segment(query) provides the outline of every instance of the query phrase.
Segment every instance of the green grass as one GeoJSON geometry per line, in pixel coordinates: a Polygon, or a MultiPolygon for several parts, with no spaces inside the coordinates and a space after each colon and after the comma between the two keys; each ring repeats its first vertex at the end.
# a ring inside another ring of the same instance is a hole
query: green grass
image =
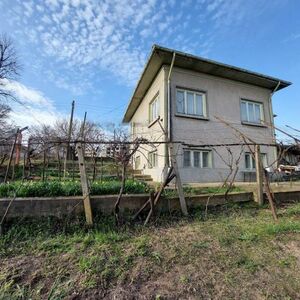
{"type": "MultiPolygon", "coordinates": [[[[0,197],[12,197],[16,193],[17,197],[42,197],[65,196],[77,196],[82,195],[81,186],[80,181],[27,181],[22,183],[21,181],[4,184],[0,184],[0,197]]],[[[91,195],[97,195],[118,194],[120,189],[121,183],[120,181],[112,180],[107,181],[96,181],[91,184],[91,195]]],[[[146,193],[149,191],[149,187],[144,183],[128,179],[125,184],[125,193],[139,194],[140,193],[146,193]]]]}
{"type": "MultiPolygon", "coordinates": [[[[185,186],[183,189],[186,196],[191,196],[205,194],[223,194],[227,191],[227,187],[195,187],[185,186]]],[[[176,190],[166,189],[164,192],[164,196],[170,197],[174,197],[177,196],[177,192],[176,190]]],[[[240,192],[244,191],[241,187],[237,187],[233,186],[229,191],[230,192],[240,192]]]]}
{"type": "Polygon", "coordinates": [[[59,299],[70,298],[75,295],[82,299],[97,298],[130,298],[133,294],[136,298],[163,299],[210,298],[219,299],[297,299],[300,288],[300,277],[298,272],[300,265],[300,203],[279,209],[279,223],[273,223],[271,212],[266,208],[260,209],[254,205],[237,205],[211,209],[206,219],[202,210],[193,211],[189,218],[183,218],[179,215],[160,215],[147,227],[137,224],[116,228],[114,220],[111,216],[96,216],[95,225],[92,229],[86,228],[82,218],[73,219],[70,223],[56,218],[26,219],[12,220],[5,225],[4,233],[0,238],[0,299],[59,299]]]}

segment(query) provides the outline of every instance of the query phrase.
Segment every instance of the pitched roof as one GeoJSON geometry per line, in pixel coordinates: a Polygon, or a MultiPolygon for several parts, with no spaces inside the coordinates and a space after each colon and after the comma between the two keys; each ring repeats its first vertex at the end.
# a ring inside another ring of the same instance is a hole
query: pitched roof
{"type": "Polygon", "coordinates": [[[170,65],[174,52],[176,55],[174,66],[224,78],[233,80],[269,89],[274,90],[280,81],[277,91],[291,85],[291,82],[290,82],[237,67],[225,64],[189,54],[171,49],[166,48],[156,45],[154,45],[147,62],[140,77],[127,108],[127,109],[123,118],[123,122],[129,122],[134,114],[139,105],[157,74],[163,65],[170,65]]]}

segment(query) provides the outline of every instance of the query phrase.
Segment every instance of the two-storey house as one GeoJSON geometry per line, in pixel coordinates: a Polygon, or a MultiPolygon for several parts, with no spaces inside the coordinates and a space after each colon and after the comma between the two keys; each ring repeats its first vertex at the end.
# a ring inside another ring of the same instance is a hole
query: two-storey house
{"type": "MultiPolygon", "coordinates": [[[[123,119],[124,123],[130,123],[132,139],[142,137],[154,142],[162,142],[155,145],[143,145],[135,155],[133,167],[152,177],[154,181],[162,181],[168,169],[169,161],[167,141],[173,141],[181,178],[184,183],[205,182],[216,182],[223,181],[229,171],[227,163],[228,153],[227,147],[209,148],[200,145],[239,143],[240,139],[233,130],[223,124],[216,117],[221,118],[243,132],[257,143],[275,143],[274,130],[265,124],[273,124],[272,97],[273,93],[292,84],[283,80],[188,54],[154,45],[151,53],[135,89],[123,119]]],[[[255,164],[249,151],[233,145],[231,150],[235,158],[243,151],[236,180],[245,180],[247,172],[255,172],[255,164]]],[[[263,165],[269,165],[276,160],[276,147],[261,147],[263,165]]]]}

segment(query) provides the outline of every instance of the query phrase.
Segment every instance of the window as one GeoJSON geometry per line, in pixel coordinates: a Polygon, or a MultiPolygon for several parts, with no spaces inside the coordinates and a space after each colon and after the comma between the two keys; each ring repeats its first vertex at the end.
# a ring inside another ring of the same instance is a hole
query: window
{"type": "Polygon", "coordinates": [[[139,169],[141,161],[140,155],[139,157],[138,155],[135,159],[135,169],[139,169]]]}
{"type": "Polygon", "coordinates": [[[149,108],[149,121],[150,123],[156,120],[159,116],[159,101],[158,97],[156,98],[150,103],[149,108]]]}
{"type": "Polygon", "coordinates": [[[204,117],[206,117],[206,97],[205,93],[197,92],[186,90],[177,89],[176,92],[176,99],[177,113],[182,114],[193,116],[204,117]]]}
{"type": "Polygon", "coordinates": [[[184,150],[183,155],[183,166],[186,167],[190,167],[191,165],[191,151],[188,150],[184,150]]]}
{"type": "Polygon", "coordinates": [[[212,166],[212,157],[211,159],[212,154],[211,151],[197,150],[184,150],[183,153],[183,166],[186,167],[205,168],[211,168],[212,166]]]}
{"type": "Polygon", "coordinates": [[[255,102],[244,100],[242,100],[241,103],[241,120],[244,122],[259,124],[261,124],[264,120],[263,105],[264,104],[255,102]]]}
{"type": "Polygon", "coordinates": [[[158,163],[158,160],[157,151],[152,151],[154,152],[149,152],[148,155],[148,167],[151,168],[157,167],[158,163]]]}
{"type": "MultiPolygon", "coordinates": [[[[246,153],[245,156],[245,168],[249,170],[255,170],[255,160],[251,153],[246,153]]],[[[268,166],[267,155],[266,153],[261,153],[261,157],[262,165],[265,169],[268,166]]]]}

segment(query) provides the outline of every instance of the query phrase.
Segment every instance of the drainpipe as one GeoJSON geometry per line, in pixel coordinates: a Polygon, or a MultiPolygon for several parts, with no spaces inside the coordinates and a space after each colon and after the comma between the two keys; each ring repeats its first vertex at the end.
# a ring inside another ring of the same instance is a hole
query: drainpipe
{"type": "MultiPolygon", "coordinates": [[[[176,53],[174,51],[171,63],[167,80],[167,134],[166,138],[168,142],[171,142],[172,138],[171,123],[172,112],[171,111],[171,84],[170,86],[171,80],[171,74],[175,60],[176,53]]],[[[166,161],[166,165],[170,166],[169,156],[168,149],[168,144],[165,145],[166,161]]]]}
{"type": "MultiPolygon", "coordinates": [[[[277,91],[281,83],[280,80],[274,89],[270,94],[269,101],[269,106],[270,120],[272,124],[274,127],[274,118],[272,102],[272,98],[273,94],[277,91]]],[[[277,147],[274,147],[274,158],[276,162],[277,160],[277,147]]],[[[275,129],[273,126],[272,130],[273,135],[274,143],[276,143],[275,129]]],[[[277,168],[278,166],[278,161],[276,166],[277,168]]]]}
{"type": "Polygon", "coordinates": [[[171,123],[171,115],[172,117],[171,108],[171,88],[170,84],[171,74],[173,67],[175,59],[176,54],[174,51],[172,61],[170,67],[168,77],[167,88],[167,92],[168,110],[168,141],[170,141],[172,140],[171,123]]]}

